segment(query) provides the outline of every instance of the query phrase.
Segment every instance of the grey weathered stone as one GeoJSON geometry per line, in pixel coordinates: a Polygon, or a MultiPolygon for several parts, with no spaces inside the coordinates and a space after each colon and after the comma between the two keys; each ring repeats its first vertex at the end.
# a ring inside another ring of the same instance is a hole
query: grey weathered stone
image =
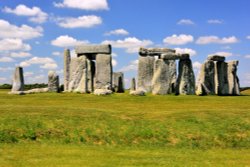
{"type": "Polygon", "coordinates": [[[131,81],[130,91],[135,91],[136,89],[136,82],[135,78],[132,78],[131,81]]]}
{"type": "Polygon", "coordinates": [[[138,89],[140,90],[130,91],[130,95],[139,96],[145,96],[146,92],[143,90],[142,90],[138,89]]]}
{"type": "Polygon", "coordinates": [[[70,78],[70,62],[71,60],[70,51],[69,49],[65,49],[64,52],[64,91],[68,91],[68,89],[70,78]]]}
{"type": "Polygon", "coordinates": [[[48,91],[53,92],[59,92],[59,77],[56,73],[55,71],[49,71],[48,76],[48,91]]]}
{"type": "Polygon", "coordinates": [[[229,95],[240,95],[240,89],[239,80],[237,74],[237,67],[239,63],[239,61],[231,61],[229,62],[228,63],[228,82],[229,92],[228,90],[229,95]]]}
{"type": "Polygon", "coordinates": [[[70,68],[70,74],[69,91],[71,91],[83,93],[87,93],[87,63],[85,55],[80,57],[73,58],[71,59],[70,68]]]}
{"type": "Polygon", "coordinates": [[[225,61],[225,57],[224,56],[216,55],[211,55],[213,56],[208,56],[207,60],[210,61],[208,60],[215,61],[224,62],[225,61]]]}
{"type": "Polygon", "coordinates": [[[78,45],[80,46],[76,46],[75,50],[77,55],[86,54],[111,54],[112,51],[111,46],[112,45],[78,45]]]}
{"type": "Polygon", "coordinates": [[[202,66],[200,70],[200,74],[199,75],[197,87],[196,94],[199,95],[215,94],[215,66],[213,61],[209,60],[202,65],[202,66]]]}
{"type": "Polygon", "coordinates": [[[26,94],[30,94],[39,93],[43,93],[51,91],[48,89],[50,88],[34,88],[36,89],[33,89],[29,90],[23,92],[26,94]]]}
{"type": "Polygon", "coordinates": [[[217,61],[213,62],[215,63],[215,77],[214,75],[215,79],[215,94],[220,95],[228,95],[228,90],[229,92],[228,87],[229,89],[228,84],[228,78],[227,69],[228,71],[227,63],[222,61],[217,61]]]}
{"type": "Polygon", "coordinates": [[[95,62],[89,59],[87,59],[87,92],[94,92],[94,85],[95,69],[95,62]]]}
{"type": "Polygon", "coordinates": [[[25,95],[25,91],[10,91],[12,92],[8,92],[8,94],[13,95],[25,95]]]}
{"type": "Polygon", "coordinates": [[[124,74],[121,72],[114,72],[113,75],[113,86],[114,92],[121,93],[123,93],[125,91],[124,88],[125,90],[124,85],[124,74]]]}
{"type": "Polygon", "coordinates": [[[168,52],[172,53],[175,53],[175,50],[166,48],[140,48],[139,51],[139,55],[144,56],[158,56],[165,53],[170,53],[168,52]]]}
{"type": "Polygon", "coordinates": [[[176,60],[180,58],[179,54],[177,54],[169,52],[170,53],[167,53],[161,54],[159,58],[161,59],[168,60],[176,60]]]}
{"type": "Polygon", "coordinates": [[[179,73],[178,77],[177,82],[176,94],[185,95],[194,95],[195,93],[195,77],[192,66],[192,61],[189,59],[181,59],[179,62],[179,73]]]}
{"type": "Polygon", "coordinates": [[[11,92],[22,91],[24,91],[24,81],[23,72],[23,68],[21,67],[16,67],[15,70],[13,77],[13,81],[12,88],[11,92]]]}
{"type": "Polygon", "coordinates": [[[168,60],[158,59],[155,61],[154,68],[154,73],[152,81],[152,94],[159,95],[164,95],[169,94],[173,92],[173,84],[175,84],[176,76],[176,68],[175,61],[173,60],[168,60]]]}
{"type": "Polygon", "coordinates": [[[95,82],[95,89],[106,89],[111,90],[112,88],[112,72],[113,74],[112,67],[112,58],[110,54],[97,54],[96,57],[96,65],[95,82]]]}
{"type": "Polygon", "coordinates": [[[107,89],[95,89],[94,94],[95,95],[108,95],[112,94],[112,91],[107,89]]]}
{"type": "Polygon", "coordinates": [[[150,92],[152,91],[152,87],[151,84],[154,72],[154,64],[155,58],[150,56],[139,56],[138,71],[138,83],[137,85],[138,89],[142,90],[146,92],[150,92]]]}

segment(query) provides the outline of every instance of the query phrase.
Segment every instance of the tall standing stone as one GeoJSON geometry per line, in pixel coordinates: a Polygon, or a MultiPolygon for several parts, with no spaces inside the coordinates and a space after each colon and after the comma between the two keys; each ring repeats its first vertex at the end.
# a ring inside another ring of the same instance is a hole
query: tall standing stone
{"type": "Polygon", "coordinates": [[[152,56],[139,56],[138,71],[138,85],[137,83],[138,89],[142,90],[146,92],[150,92],[152,91],[152,87],[151,85],[153,77],[154,71],[154,64],[155,58],[152,56]]]}
{"type": "Polygon", "coordinates": [[[59,77],[56,73],[55,71],[49,71],[48,76],[48,91],[51,92],[59,92],[59,77]]]}
{"type": "Polygon", "coordinates": [[[79,92],[82,93],[86,93],[87,91],[87,63],[85,55],[80,57],[72,58],[70,66],[70,78],[69,87],[69,91],[79,92]]]}
{"type": "Polygon", "coordinates": [[[95,69],[95,62],[90,59],[87,59],[87,92],[89,93],[94,91],[94,85],[95,69]]]}
{"type": "Polygon", "coordinates": [[[16,67],[15,70],[13,77],[12,91],[11,89],[12,92],[20,91],[24,91],[24,81],[23,72],[23,68],[21,67],[16,67]]]}
{"type": "Polygon", "coordinates": [[[114,72],[113,75],[113,88],[115,92],[122,93],[125,91],[124,84],[124,74],[121,72],[114,72]]]}
{"type": "Polygon", "coordinates": [[[228,71],[227,63],[222,61],[216,61],[214,62],[215,64],[215,77],[214,75],[215,79],[215,94],[220,95],[228,95],[228,76],[227,69],[228,71]]]}
{"type": "Polygon", "coordinates": [[[131,81],[130,91],[135,91],[136,89],[136,82],[135,78],[132,78],[131,81]]]}
{"type": "Polygon", "coordinates": [[[97,54],[96,57],[96,65],[95,82],[95,89],[106,89],[111,90],[112,88],[112,77],[113,73],[112,68],[112,58],[110,54],[97,54]]]}
{"type": "Polygon", "coordinates": [[[237,67],[239,63],[239,61],[232,61],[228,62],[228,71],[227,69],[228,75],[228,82],[229,92],[228,90],[229,95],[240,95],[240,89],[239,80],[237,74],[237,67]]]}
{"type": "Polygon", "coordinates": [[[64,52],[64,91],[68,91],[69,84],[70,78],[70,62],[71,60],[70,51],[69,49],[65,49],[64,52]]]}
{"type": "Polygon", "coordinates": [[[176,94],[185,95],[194,95],[195,93],[195,77],[192,66],[192,62],[190,58],[186,58],[188,59],[180,59],[179,64],[179,73],[177,81],[177,85],[176,94]]]}

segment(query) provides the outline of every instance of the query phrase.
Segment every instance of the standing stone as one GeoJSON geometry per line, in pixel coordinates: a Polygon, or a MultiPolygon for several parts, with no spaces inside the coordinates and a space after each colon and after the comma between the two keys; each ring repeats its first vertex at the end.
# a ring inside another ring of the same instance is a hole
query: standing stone
{"type": "Polygon", "coordinates": [[[239,80],[237,74],[237,67],[239,63],[239,61],[232,61],[228,62],[228,71],[227,69],[228,75],[228,82],[229,92],[228,90],[229,95],[240,95],[240,89],[239,80]]]}
{"type": "Polygon", "coordinates": [[[16,67],[13,78],[13,83],[11,92],[22,91],[24,91],[24,81],[23,72],[23,68],[21,67],[16,67]]]}
{"type": "Polygon", "coordinates": [[[214,75],[215,79],[215,94],[220,95],[228,95],[229,88],[228,87],[228,76],[227,69],[228,71],[227,63],[222,61],[216,61],[214,62],[215,64],[215,77],[214,75]]]}
{"type": "Polygon", "coordinates": [[[187,58],[189,59],[180,59],[179,64],[179,73],[177,81],[177,85],[176,94],[185,95],[194,95],[195,93],[195,78],[192,66],[192,62],[191,59],[187,58]]]}
{"type": "Polygon", "coordinates": [[[124,74],[121,72],[114,72],[113,75],[113,88],[115,92],[119,93],[123,93],[125,91],[124,88],[124,74]]]}
{"type": "Polygon", "coordinates": [[[215,94],[215,71],[214,62],[210,60],[207,60],[202,66],[200,72],[198,80],[197,89],[196,94],[199,95],[215,94]]]}
{"type": "Polygon", "coordinates": [[[48,91],[51,92],[59,92],[59,77],[56,73],[55,71],[49,71],[48,76],[48,91]]]}
{"type": "Polygon", "coordinates": [[[135,78],[132,78],[131,81],[130,91],[135,91],[136,89],[136,82],[135,78]]]}
{"type": "Polygon", "coordinates": [[[69,91],[79,92],[82,93],[86,93],[87,91],[87,63],[85,55],[80,57],[72,58],[70,65],[70,78],[69,87],[69,91]]]}
{"type": "Polygon", "coordinates": [[[94,84],[95,68],[95,62],[89,59],[87,59],[87,92],[89,93],[94,91],[94,84]]]}
{"type": "Polygon", "coordinates": [[[164,95],[172,93],[172,87],[173,77],[175,77],[174,73],[176,73],[175,65],[175,61],[171,60],[158,59],[155,61],[154,68],[154,75],[152,81],[152,94],[159,95],[164,95]]]}
{"type": "Polygon", "coordinates": [[[146,92],[150,92],[152,91],[152,87],[151,85],[153,77],[154,71],[154,64],[155,58],[151,56],[139,56],[138,71],[138,89],[142,90],[146,92]]]}
{"type": "Polygon", "coordinates": [[[64,52],[64,91],[68,91],[69,84],[70,78],[70,63],[71,59],[70,55],[70,51],[69,49],[65,49],[64,52]]]}
{"type": "Polygon", "coordinates": [[[112,67],[112,58],[110,54],[97,54],[96,57],[96,65],[95,82],[95,89],[102,89],[111,90],[112,88],[112,72],[113,74],[112,67]]]}

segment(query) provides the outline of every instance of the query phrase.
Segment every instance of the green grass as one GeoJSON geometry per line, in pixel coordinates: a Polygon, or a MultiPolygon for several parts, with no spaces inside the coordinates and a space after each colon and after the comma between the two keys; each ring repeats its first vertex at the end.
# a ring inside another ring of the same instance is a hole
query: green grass
{"type": "Polygon", "coordinates": [[[36,166],[151,166],[246,166],[250,164],[250,90],[244,91],[242,96],[168,96],[158,96],[148,95],[144,97],[131,96],[127,94],[115,94],[106,97],[100,96],[66,93],[59,94],[53,93],[34,94],[22,96],[14,95],[7,95],[7,90],[0,90],[0,166],[36,166]]]}

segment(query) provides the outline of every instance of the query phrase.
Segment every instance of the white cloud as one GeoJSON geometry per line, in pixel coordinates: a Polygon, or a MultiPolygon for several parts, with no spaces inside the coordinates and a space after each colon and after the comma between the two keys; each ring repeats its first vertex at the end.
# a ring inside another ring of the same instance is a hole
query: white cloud
{"type": "Polygon", "coordinates": [[[215,19],[211,19],[206,22],[209,24],[223,24],[223,21],[221,20],[215,19]]]}
{"type": "Polygon", "coordinates": [[[24,42],[20,39],[15,39],[8,38],[0,40],[0,51],[6,51],[17,50],[21,50],[26,51],[31,50],[31,46],[28,44],[22,43],[24,42]]]}
{"type": "Polygon", "coordinates": [[[57,56],[61,56],[63,54],[60,52],[52,52],[52,55],[57,56]]]}
{"type": "Polygon", "coordinates": [[[20,66],[25,67],[27,67],[34,64],[39,64],[41,65],[40,68],[47,69],[53,69],[57,68],[57,66],[56,62],[52,59],[48,57],[40,58],[42,57],[34,57],[30,59],[22,62],[21,61],[20,66]]]}
{"type": "Polygon", "coordinates": [[[118,60],[112,59],[112,63],[113,67],[117,66],[118,62],[116,61],[118,60]]]}
{"type": "Polygon", "coordinates": [[[220,38],[216,36],[202,36],[201,38],[200,36],[196,42],[197,44],[201,44],[202,45],[214,43],[217,44],[230,44],[239,42],[239,41],[235,36],[227,37],[220,38]]]}
{"type": "Polygon", "coordinates": [[[11,67],[0,67],[0,71],[2,72],[11,71],[14,69],[11,67]]]}
{"type": "Polygon", "coordinates": [[[248,59],[250,59],[250,55],[245,55],[244,57],[248,59]]]}
{"type": "Polygon", "coordinates": [[[60,7],[63,8],[61,7],[73,8],[85,10],[107,10],[109,9],[108,5],[107,0],[63,0],[63,2],[62,3],[58,3],[54,2],[54,6],[56,7],[60,7]]]}
{"type": "Polygon", "coordinates": [[[29,21],[37,23],[43,23],[47,20],[48,16],[48,14],[44,12],[38,7],[34,7],[30,8],[22,4],[19,5],[15,7],[17,8],[13,9],[9,8],[10,7],[6,7],[2,10],[7,13],[11,13],[19,16],[26,16],[30,17],[29,20],[29,21]]]}
{"type": "Polygon", "coordinates": [[[129,37],[122,40],[113,41],[111,40],[106,40],[101,43],[104,44],[110,44],[113,46],[111,47],[118,48],[122,48],[126,49],[126,52],[131,53],[136,53],[138,52],[140,47],[145,47],[153,44],[153,42],[149,40],[140,40],[134,37],[129,37]]]}
{"type": "Polygon", "coordinates": [[[20,58],[31,57],[32,55],[30,53],[26,52],[11,52],[10,55],[11,57],[20,58]]]}
{"type": "Polygon", "coordinates": [[[176,52],[176,53],[183,54],[187,53],[188,54],[191,56],[193,56],[197,54],[198,53],[194,50],[189,48],[175,48],[176,52]]]}
{"type": "Polygon", "coordinates": [[[34,72],[24,72],[23,76],[24,74],[24,77],[30,77],[34,75],[34,72]]]}
{"type": "Polygon", "coordinates": [[[192,35],[181,34],[179,35],[174,34],[174,35],[167,37],[164,39],[163,40],[164,43],[168,45],[184,45],[186,44],[194,41],[194,39],[192,35]]]}
{"type": "Polygon", "coordinates": [[[215,55],[218,55],[228,57],[234,55],[232,53],[228,52],[215,52],[217,53],[209,54],[209,56],[215,55]]]}
{"type": "Polygon", "coordinates": [[[245,38],[250,39],[250,35],[245,38]]]}
{"type": "Polygon", "coordinates": [[[14,59],[9,57],[0,57],[0,62],[14,62],[14,59]]]}
{"type": "Polygon", "coordinates": [[[74,38],[67,35],[63,35],[56,38],[56,39],[51,41],[51,44],[55,46],[62,47],[70,47],[78,45],[90,43],[87,41],[81,41],[77,40],[74,38]]]}
{"type": "Polygon", "coordinates": [[[122,67],[119,71],[123,72],[134,71],[138,69],[138,62],[140,61],[137,60],[133,60],[135,61],[131,61],[129,65],[127,66],[122,67]]]}
{"type": "Polygon", "coordinates": [[[80,16],[76,18],[71,17],[59,18],[56,19],[57,24],[61,27],[66,28],[89,28],[102,24],[102,20],[101,17],[100,17],[93,15],[89,15],[87,16],[80,16]]]}
{"type": "Polygon", "coordinates": [[[124,29],[115,29],[117,30],[113,30],[105,33],[104,35],[108,36],[113,35],[129,35],[129,32],[124,29]]]}
{"type": "Polygon", "coordinates": [[[182,19],[176,23],[179,25],[194,25],[195,24],[192,20],[188,19],[182,19]]]}
{"type": "Polygon", "coordinates": [[[193,63],[193,68],[197,70],[199,70],[201,68],[202,64],[200,62],[196,61],[193,63]]]}
{"type": "Polygon", "coordinates": [[[0,38],[18,38],[26,40],[26,39],[30,39],[43,36],[42,31],[43,33],[43,28],[39,26],[35,28],[31,27],[27,25],[22,25],[19,27],[15,25],[10,24],[8,21],[0,19],[0,38]]]}

